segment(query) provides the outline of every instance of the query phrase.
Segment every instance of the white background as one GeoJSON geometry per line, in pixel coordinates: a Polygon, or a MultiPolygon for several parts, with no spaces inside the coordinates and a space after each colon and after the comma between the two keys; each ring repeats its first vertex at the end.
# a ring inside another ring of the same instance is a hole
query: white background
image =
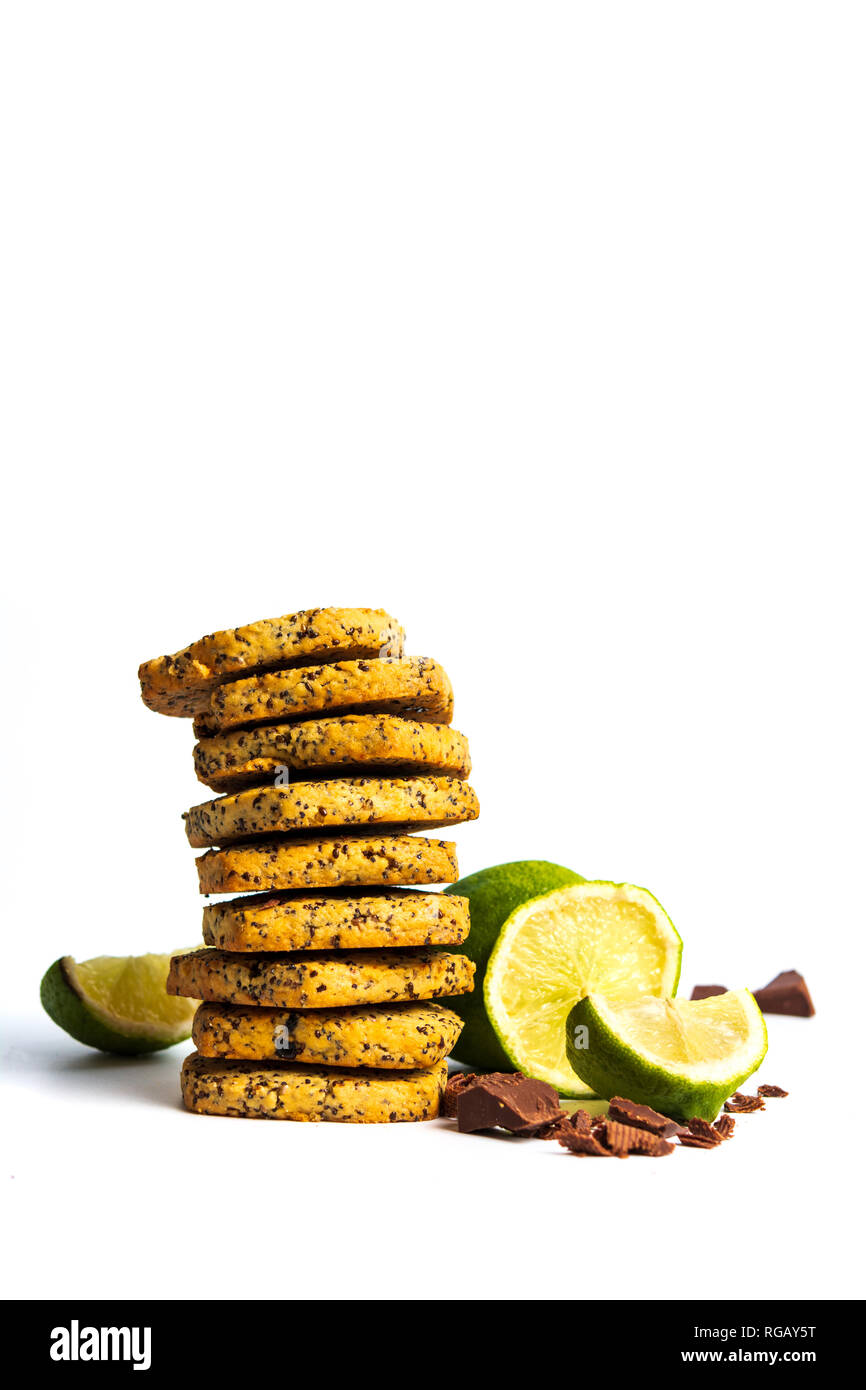
{"type": "Polygon", "coordinates": [[[4,446],[4,1023],[6,1270],[11,1295],[417,1297],[853,1296],[862,1293],[852,1147],[817,1138],[856,1063],[862,951],[863,726],[864,20],[861,5],[743,4],[112,4],[7,4],[0,32],[4,446]],[[457,688],[456,724],[470,736],[482,818],[457,832],[463,873],[510,858],[543,857],[652,888],[685,937],[684,979],[756,986],[788,966],[807,974],[819,1013],[811,1022],[773,1019],[765,1078],[792,1090],[720,1152],[616,1164],[578,1163],[555,1146],[456,1136],[445,1124],[380,1128],[243,1124],[187,1116],[178,1105],[180,1050],[123,1063],[85,1053],[39,1012],[38,979],[54,957],[169,949],[196,941],[201,909],[179,812],[205,796],[192,774],[190,725],[150,714],[138,700],[137,664],[216,628],[318,604],[384,605],[407,626],[410,651],[440,658],[457,688]],[[237,1289],[219,1282],[225,1267],[247,1271],[237,1289]]]}

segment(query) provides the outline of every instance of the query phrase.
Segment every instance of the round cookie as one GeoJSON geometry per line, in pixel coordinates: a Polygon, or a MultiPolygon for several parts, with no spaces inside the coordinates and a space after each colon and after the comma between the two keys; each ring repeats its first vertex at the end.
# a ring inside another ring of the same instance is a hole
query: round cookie
{"type": "Polygon", "coordinates": [[[365,773],[389,770],[394,775],[408,775],[416,771],[467,778],[472,767],[466,737],[450,727],[380,713],[352,715],[230,731],[201,740],[194,748],[194,766],[197,778],[219,793],[238,791],[247,786],[272,782],[284,767],[297,772],[340,775],[342,767],[360,768],[365,773]]]}
{"type": "Polygon", "coordinates": [[[323,713],[381,712],[403,714],[428,722],[449,724],[453,714],[453,691],[446,671],[434,660],[423,657],[350,660],[272,672],[248,679],[238,679],[214,689],[193,727],[197,737],[239,727],[304,719],[323,713]]]}
{"type": "Polygon", "coordinates": [[[270,896],[266,894],[242,897],[203,908],[203,937],[207,945],[234,952],[398,948],[432,945],[460,945],[467,937],[470,924],[468,899],[443,893],[424,893],[400,890],[387,891],[367,889],[362,895],[335,892],[312,895],[270,896]]]}
{"type": "Polygon", "coordinates": [[[453,882],[459,877],[455,843],[408,835],[375,836],[298,841],[286,839],[209,851],[196,859],[200,893],[241,893],[259,890],[285,890],[394,885],[423,885],[453,882]]]}
{"type": "Polygon", "coordinates": [[[206,709],[210,692],[220,684],[263,669],[338,659],[376,658],[402,655],[405,634],[401,626],[384,610],[360,608],[316,608],[207,635],[173,655],[166,655],[143,663],[139,669],[142,699],[149,708],[168,715],[187,717],[206,709]]]}
{"type": "Polygon", "coordinates": [[[337,1008],[363,1004],[407,1002],[461,994],[471,990],[475,967],[468,957],[432,949],[304,953],[234,954],[209,947],[172,957],[166,987],[167,993],[217,1002],[290,1008],[337,1008]]]}
{"type": "Polygon", "coordinates": [[[433,1119],[438,1115],[441,1096],[447,1080],[447,1062],[425,1069],[406,1072],[326,1069],[286,1063],[266,1065],[260,1063],[206,1058],[193,1053],[184,1060],[181,1076],[182,1097],[187,1108],[198,1113],[239,1117],[279,1119],[307,1122],[388,1123],[433,1119]]]}
{"type": "Polygon", "coordinates": [[[388,1006],[299,1011],[202,1002],[193,1019],[192,1040],[201,1055],[246,1060],[278,1060],[323,1066],[384,1068],[388,1070],[432,1067],[448,1056],[461,1032],[462,1021],[453,1011],[434,1003],[413,1003],[388,1006]]]}
{"type": "Polygon", "coordinates": [[[475,819],[479,811],[477,797],[470,785],[456,778],[423,777],[404,779],[363,778],[294,783],[289,785],[254,787],[200,804],[184,814],[187,838],[194,848],[203,848],[266,835],[340,829],[363,834],[371,828],[388,827],[395,829],[433,829],[475,819]]]}

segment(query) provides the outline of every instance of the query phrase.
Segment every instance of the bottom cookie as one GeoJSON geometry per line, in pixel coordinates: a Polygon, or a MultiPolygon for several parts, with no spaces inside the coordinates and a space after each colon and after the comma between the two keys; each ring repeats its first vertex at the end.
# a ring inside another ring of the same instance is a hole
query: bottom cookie
{"type": "Polygon", "coordinates": [[[205,1058],[194,1052],[185,1059],[180,1080],[185,1107],[197,1113],[241,1117],[279,1119],[303,1122],[388,1123],[433,1119],[438,1115],[440,1100],[447,1078],[447,1065],[444,1061],[429,1069],[400,1072],[355,1069],[351,1071],[284,1063],[264,1065],[252,1062],[205,1058]]]}

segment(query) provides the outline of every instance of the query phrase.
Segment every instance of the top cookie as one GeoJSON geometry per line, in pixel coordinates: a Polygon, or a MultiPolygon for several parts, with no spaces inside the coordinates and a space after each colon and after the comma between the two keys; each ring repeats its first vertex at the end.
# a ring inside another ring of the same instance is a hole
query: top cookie
{"type": "Polygon", "coordinates": [[[399,623],[384,610],[363,608],[316,608],[207,635],[179,652],[145,662],[138,668],[143,701],[149,708],[171,716],[192,717],[207,707],[209,693],[216,687],[242,675],[320,661],[402,656],[405,634],[399,623]]]}

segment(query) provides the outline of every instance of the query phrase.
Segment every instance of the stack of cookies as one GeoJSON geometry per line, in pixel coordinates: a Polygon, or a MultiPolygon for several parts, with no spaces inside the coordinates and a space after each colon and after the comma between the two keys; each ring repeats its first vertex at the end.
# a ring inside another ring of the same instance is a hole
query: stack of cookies
{"type": "Polygon", "coordinates": [[[472,990],[474,967],[465,955],[446,949],[464,942],[469,929],[468,901],[430,889],[458,878],[454,843],[420,834],[476,818],[479,803],[467,781],[471,762],[465,737],[450,727],[454,698],[448,676],[435,660],[403,656],[404,630],[381,609],[314,609],[207,636],[177,654],[145,662],[139,672],[144,703],[160,713],[194,719],[194,767],[199,780],[220,795],[185,812],[187,838],[195,849],[202,894],[242,894],[204,907],[204,948],[172,958],[168,992],[202,1000],[192,1027],[197,1050],[183,1064],[181,1092],[188,1108],[202,1113],[309,1121],[388,1122],[433,1118],[448,1074],[445,1061],[461,1030],[460,1018],[435,1000],[472,990]]]}

